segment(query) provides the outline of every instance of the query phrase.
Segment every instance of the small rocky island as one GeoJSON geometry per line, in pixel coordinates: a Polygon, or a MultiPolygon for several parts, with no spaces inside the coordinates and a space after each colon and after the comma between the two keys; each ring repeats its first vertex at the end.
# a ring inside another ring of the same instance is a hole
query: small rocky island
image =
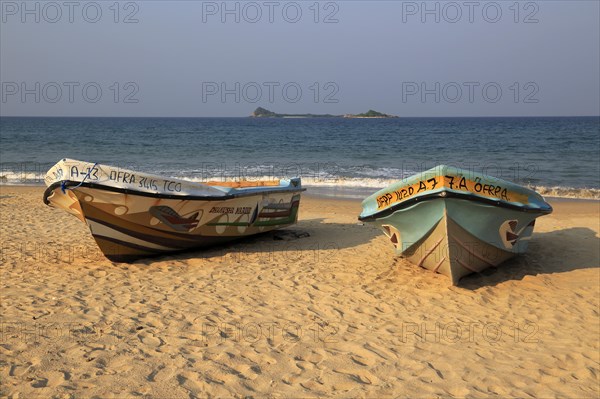
{"type": "Polygon", "coordinates": [[[369,111],[365,113],[355,114],[348,114],[344,115],[344,118],[398,118],[398,116],[392,115],[390,115],[372,110],[369,110],[369,111]]]}
{"type": "Polygon", "coordinates": [[[330,114],[279,114],[266,109],[259,106],[251,115],[251,117],[260,118],[397,118],[397,116],[382,113],[372,110],[367,111],[369,112],[358,114],[334,115],[330,114]]]}

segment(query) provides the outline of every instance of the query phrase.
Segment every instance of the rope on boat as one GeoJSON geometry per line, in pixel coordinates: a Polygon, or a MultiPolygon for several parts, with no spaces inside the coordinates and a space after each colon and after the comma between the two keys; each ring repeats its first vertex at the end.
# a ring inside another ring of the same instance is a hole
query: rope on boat
{"type": "Polygon", "coordinates": [[[67,187],[66,185],[66,181],[63,180],[61,183],[61,190],[63,194],[65,194],[67,189],[68,190],[72,190],[81,186],[90,175],[90,174],[95,168],[98,164],[98,162],[96,162],[88,171],[86,175],[79,184],[73,187],[67,187]]]}

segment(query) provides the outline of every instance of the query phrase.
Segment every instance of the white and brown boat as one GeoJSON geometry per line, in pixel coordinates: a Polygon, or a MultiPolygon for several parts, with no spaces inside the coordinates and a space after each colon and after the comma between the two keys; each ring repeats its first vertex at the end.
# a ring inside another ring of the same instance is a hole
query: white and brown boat
{"type": "Polygon", "coordinates": [[[63,209],[86,223],[103,254],[112,261],[129,262],[137,259],[213,245],[291,225],[297,222],[300,195],[303,190],[299,177],[288,180],[197,183],[127,170],[115,167],[67,159],[63,159],[51,168],[45,176],[46,189],[43,201],[48,205],[63,209]]]}

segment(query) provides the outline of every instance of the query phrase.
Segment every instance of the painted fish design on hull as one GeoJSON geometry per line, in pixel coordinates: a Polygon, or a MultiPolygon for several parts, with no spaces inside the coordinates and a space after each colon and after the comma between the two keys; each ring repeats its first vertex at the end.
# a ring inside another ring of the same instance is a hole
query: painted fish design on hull
{"type": "Polygon", "coordinates": [[[191,217],[184,217],[180,215],[174,210],[167,206],[154,206],[149,209],[149,213],[165,224],[177,231],[189,231],[193,229],[198,225],[199,221],[197,220],[199,212],[194,213],[191,217]]]}

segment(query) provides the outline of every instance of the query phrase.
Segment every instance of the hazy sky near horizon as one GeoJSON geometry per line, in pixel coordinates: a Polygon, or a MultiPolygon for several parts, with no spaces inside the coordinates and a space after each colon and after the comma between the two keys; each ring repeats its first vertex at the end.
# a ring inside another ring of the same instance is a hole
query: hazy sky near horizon
{"type": "Polygon", "coordinates": [[[255,1],[139,1],[125,2],[105,1],[1,1],[0,68],[1,116],[246,116],[259,106],[281,113],[357,113],[372,109],[401,116],[563,116],[598,115],[600,111],[600,1],[460,1],[454,2],[440,1],[255,1]]]}

